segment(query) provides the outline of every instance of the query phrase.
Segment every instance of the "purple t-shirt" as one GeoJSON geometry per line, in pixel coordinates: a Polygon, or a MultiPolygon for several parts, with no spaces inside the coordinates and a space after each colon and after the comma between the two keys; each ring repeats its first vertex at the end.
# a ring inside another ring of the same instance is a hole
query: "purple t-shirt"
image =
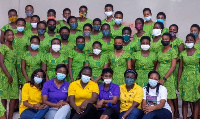
{"type": "Polygon", "coordinates": [[[57,103],[62,100],[65,101],[66,101],[66,100],[68,96],[68,91],[69,83],[66,81],[64,81],[59,90],[58,88],[54,82],[55,79],[52,79],[44,83],[42,91],[42,95],[48,95],[48,101],[53,103],[57,103]]]}
{"type": "MultiPolygon", "coordinates": [[[[105,91],[104,84],[99,85],[99,91],[100,91],[98,99],[100,100],[104,99],[105,100],[112,100],[113,98],[113,96],[115,96],[119,97],[120,95],[120,89],[118,85],[113,83],[111,83],[109,88],[110,89],[106,90],[105,91]]],[[[114,104],[116,105],[112,105],[112,107],[117,108],[118,108],[118,104],[114,104]]],[[[104,110],[107,108],[101,108],[98,110],[104,110]]]]}

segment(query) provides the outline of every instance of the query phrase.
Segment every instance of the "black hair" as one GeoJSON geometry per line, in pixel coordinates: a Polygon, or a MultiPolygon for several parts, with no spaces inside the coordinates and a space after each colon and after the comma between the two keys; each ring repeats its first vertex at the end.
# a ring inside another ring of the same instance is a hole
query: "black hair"
{"type": "Polygon", "coordinates": [[[108,25],[110,29],[110,25],[106,23],[104,23],[101,27],[101,31],[103,27],[107,25],[107,27],[108,25]]]}
{"type": "Polygon", "coordinates": [[[74,16],[70,16],[67,20],[68,25],[70,20],[71,19],[73,18],[78,19],[74,16]]]}
{"type": "Polygon", "coordinates": [[[65,8],[63,11],[63,15],[65,11],[70,11],[70,12],[72,11],[68,8],[65,8]]]}
{"type": "Polygon", "coordinates": [[[193,38],[195,42],[196,40],[195,35],[192,33],[191,33],[187,35],[186,38],[186,40],[188,36],[189,38],[189,36],[193,38]]]}
{"type": "Polygon", "coordinates": [[[83,71],[84,70],[90,70],[92,74],[92,68],[88,66],[84,66],[86,67],[83,67],[80,71],[78,75],[78,79],[81,79],[81,74],[83,71]]]}
{"type": "Polygon", "coordinates": [[[145,11],[149,11],[151,14],[151,9],[149,8],[144,8],[143,10],[143,14],[145,11]]]}
{"type": "Polygon", "coordinates": [[[92,48],[95,44],[99,44],[101,48],[102,46],[102,45],[99,41],[95,41],[92,46],[92,48]]]}
{"type": "Polygon", "coordinates": [[[85,42],[85,38],[82,36],[78,36],[76,39],[76,43],[78,39],[84,39],[85,42]]]}
{"type": "Polygon", "coordinates": [[[95,18],[93,21],[93,25],[95,21],[99,21],[101,25],[101,20],[99,18],[95,18]]]}
{"type": "Polygon", "coordinates": [[[114,40],[118,39],[122,39],[120,40],[124,41],[124,38],[121,36],[116,36],[114,40]]]}
{"type": "Polygon", "coordinates": [[[47,26],[50,21],[54,21],[56,25],[56,21],[53,19],[49,19],[47,22],[47,26]]]}
{"type": "Polygon", "coordinates": [[[11,9],[8,11],[8,15],[10,12],[15,12],[17,15],[17,11],[15,9],[11,9]]]}
{"type": "Polygon", "coordinates": [[[25,9],[28,7],[32,7],[32,9],[34,9],[32,5],[26,5],[25,9]]]}
{"type": "Polygon", "coordinates": [[[169,28],[173,26],[177,28],[177,32],[179,28],[178,25],[174,24],[172,24],[172,26],[171,24],[169,28]]]}
{"type": "Polygon", "coordinates": [[[131,69],[127,69],[124,73],[124,78],[126,74],[129,73],[133,73],[133,75],[134,73],[136,80],[138,75],[137,72],[135,70],[131,69]]]}
{"type": "Polygon", "coordinates": [[[31,20],[33,17],[37,17],[39,20],[40,22],[40,17],[37,15],[33,15],[32,17],[31,15],[31,20]]]}
{"type": "Polygon", "coordinates": [[[106,73],[111,73],[113,76],[113,70],[110,68],[104,68],[102,71],[101,77],[102,76],[106,73]]]}
{"type": "Polygon", "coordinates": [[[66,70],[66,74],[68,74],[68,69],[66,65],[64,64],[58,64],[55,69],[56,72],[59,68],[65,68],[66,70]]]}
{"type": "Polygon", "coordinates": [[[150,42],[148,43],[151,43],[151,38],[148,36],[142,36],[140,40],[140,44],[144,39],[146,39],[150,42]]]}
{"type": "Polygon", "coordinates": [[[165,20],[166,18],[166,14],[164,12],[160,12],[157,14],[157,18],[159,15],[163,15],[165,20]]]}
{"type": "Polygon", "coordinates": [[[200,32],[200,26],[198,24],[194,24],[190,27],[193,28],[191,27],[196,27],[200,32]]]}
{"type": "Polygon", "coordinates": [[[129,34],[132,34],[132,29],[129,27],[125,27],[122,29],[122,33],[126,30],[127,30],[131,33],[129,34]]]}
{"type": "Polygon", "coordinates": [[[79,12],[81,8],[85,8],[87,10],[89,9],[84,5],[83,5],[79,7],[79,12]]]}
{"type": "Polygon", "coordinates": [[[115,16],[117,14],[121,14],[123,18],[123,13],[120,11],[116,11],[114,15],[115,16]]]}
{"type": "Polygon", "coordinates": [[[60,40],[57,38],[53,38],[51,42],[51,47],[54,40],[59,40],[59,41],[61,45],[61,40],[60,40]]]}
{"type": "Polygon", "coordinates": [[[134,21],[136,22],[138,20],[142,22],[142,25],[144,25],[144,20],[142,18],[138,18],[134,21]]]}
{"type": "Polygon", "coordinates": [[[18,18],[16,21],[16,25],[17,23],[17,22],[22,21],[23,21],[26,26],[26,22],[24,18],[18,18]]]}
{"type": "Polygon", "coordinates": [[[93,27],[92,26],[90,23],[86,23],[83,27],[83,29],[87,26],[91,28],[91,31],[93,27]]]}
{"type": "Polygon", "coordinates": [[[164,33],[162,36],[166,35],[167,36],[170,38],[171,41],[172,37],[170,33],[164,33]]]}
{"type": "Polygon", "coordinates": [[[63,29],[67,29],[70,34],[70,31],[68,27],[64,26],[59,29],[59,32],[60,34],[63,29]]]}
{"type": "Polygon", "coordinates": [[[153,25],[158,24],[159,24],[162,30],[163,28],[164,30],[164,24],[160,22],[157,22],[153,25]]]}
{"type": "Polygon", "coordinates": [[[11,31],[14,32],[10,29],[7,29],[4,33],[4,37],[7,33],[7,32],[11,31]]]}
{"type": "Polygon", "coordinates": [[[113,11],[113,5],[111,4],[107,4],[106,3],[105,8],[107,7],[111,7],[113,11]]]}
{"type": "Polygon", "coordinates": [[[43,86],[44,82],[45,84],[46,78],[46,72],[45,74],[44,70],[40,69],[37,69],[32,73],[31,78],[30,85],[33,86],[35,82],[34,79],[35,75],[39,72],[42,72],[43,74],[42,81],[40,85],[40,90],[42,90],[43,86]]]}
{"type": "Polygon", "coordinates": [[[47,26],[47,24],[43,21],[39,21],[37,24],[37,28],[39,24],[44,24],[46,28],[47,26]]]}
{"type": "Polygon", "coordinates": [[[39,42],[40,44],[40,38],[37,36],[35,35],[30,38],[30,43],[35,37],[39,42]]]}
{"type": "Polygon", "coordinates": [[[157,74],[159,79],[160,79],[160,74],[156,71],[150,71],[148,74],[148,78],[152,75],[150,74],[156,73],[157,74]]]}
{"type": "Polygon", "coordinates": [[[53,11],[54,15],[56,15],[56,11],[53,9],[49,9],[47,12],[48,15],[51,11],[52,13],[53,11]]]}

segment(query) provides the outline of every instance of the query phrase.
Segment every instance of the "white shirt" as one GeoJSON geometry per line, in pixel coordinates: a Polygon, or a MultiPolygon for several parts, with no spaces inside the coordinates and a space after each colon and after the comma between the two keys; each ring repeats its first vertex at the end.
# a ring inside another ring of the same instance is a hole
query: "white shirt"
{"type": "MultiPolygon", "coordinates": [[[[167,109],[171,112],[172,112],[171,109],[171,108],[167,102],[167,97],[168,93],[167,95],[167,90],[164,86],[160,85],[159,88],[159,90],[157,98],[157,104],[160,104],[160,100],[162,99],[166,100],[165,104],[163,108],[167,109]]],[[[149,88],[149,95],[152,96],[156,96],[156,88],[154,89],[149,88]]],[[[144,93],[143,99],[147,100],[146,99],[146,89],[144,86],[143,91],[144,92],[143,95],[144,93]]]]}

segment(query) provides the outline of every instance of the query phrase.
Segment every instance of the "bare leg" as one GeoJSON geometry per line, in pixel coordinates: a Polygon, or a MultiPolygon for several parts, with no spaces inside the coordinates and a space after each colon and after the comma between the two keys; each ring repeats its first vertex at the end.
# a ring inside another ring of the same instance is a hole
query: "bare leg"
{"type": "Polygon", "coordinates": [[[183,119],[187,119],[188,109],[188,102],[184,101],[182,101],[182,111],[183,119]]]}
{"type": "Polygon", "coordinates": [[[4,106],[5,110],[6,110],[4,114],[5,118],[7,118],[7,99],[1,99],[2,105],[4,106]]]}
{"type": "Polygon", "coordinates": [[[16,101],[16,99],[11,99],[9,105],[9,110],[8,119],[12,119],[13,117],[14,110],[16,101]]]}
{"type": "Polygon", "coordinates": [[[199,107],[199,99],[198,101],[193,103],[194,104],[193,107],[193,115],[194,119],[198,119],[199,107]]]}
{"type": "Polygon", "coordinates": [[[178,102],[178,98],[172,100],[174,105],[175,113],[174,111],[174,116],[175,118],[179,118],[180,114],[179,116],[178,102]]]}
{"type": "Polygon", "coordinates": [[[110,118],[106,115],[101,115],[100,119],[108,119],[110,118]]]}
{"type": "Polygon", "coordinates": [[[174,119],[174,106],[172,100],[173,99],[167,99],[167,101],[170,107],[171,107],[172,113],[172,119],[174,119]]]}

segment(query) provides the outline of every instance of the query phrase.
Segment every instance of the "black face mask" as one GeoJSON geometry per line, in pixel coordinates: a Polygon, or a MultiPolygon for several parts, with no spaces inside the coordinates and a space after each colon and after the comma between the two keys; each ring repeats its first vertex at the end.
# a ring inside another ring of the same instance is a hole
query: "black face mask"
{"type": "Polygon", "coordinates": [[[114,47],[116,50],[120,50],[124,47],[121,45],[114,45],[114,47]]]}
{"type": "Polygon", "coordinates": [[[63,40],[67,40],[69,37],[69,35],[67,34],[62,34],[61,37],[63,40]]]}
{"type": "Polygon", "coordinates": [[[170,42],[168,41],[161,41],[162,45],[165,46],[169,45],[170,42]]]}
{"type": "Polygon", "coordinates": [[[48,25],[48,29],[51,31],[54,31],[56,27],[57,26],[51,25],[49,27],[48,25]]]}

